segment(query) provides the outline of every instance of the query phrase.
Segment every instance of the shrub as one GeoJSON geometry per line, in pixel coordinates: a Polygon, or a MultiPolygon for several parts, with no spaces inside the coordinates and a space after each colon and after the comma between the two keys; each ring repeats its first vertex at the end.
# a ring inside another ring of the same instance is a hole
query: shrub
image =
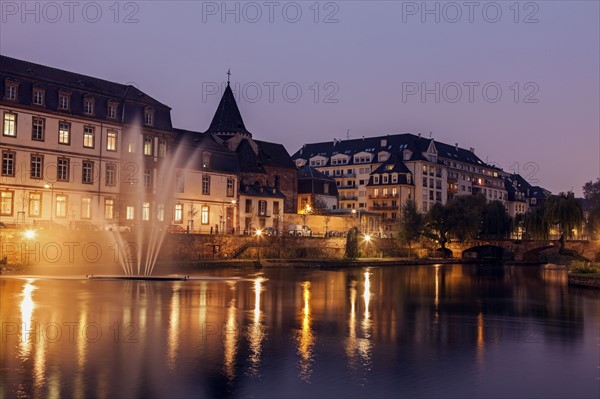
{"type": "Polygon", "coordinates": [[[592,262],[578,261],[574,261],[570,268],[570,273],[581,274],[596,274],[600,273],[600,264],[592,262]]]}

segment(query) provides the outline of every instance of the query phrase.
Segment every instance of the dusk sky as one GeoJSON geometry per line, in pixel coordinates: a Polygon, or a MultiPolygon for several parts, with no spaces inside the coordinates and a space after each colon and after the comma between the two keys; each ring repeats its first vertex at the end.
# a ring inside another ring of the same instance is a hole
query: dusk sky
{"type": "Polygon", "coordinates": [[[246,125],[256,139],[283,143],[292,155],[304,143],[346,138],[348,129],[351,138],[399,133],[418,133],[467,148],[474,147],[481,158],[510,171],[517,170],[531,182],[555,192],[573,190],[580,196],[584,182],[600,177],[600,36],[599,1],[475,2],[472,9],[463,2],[338,1],[334,2],[227,2],[228,15],[222,2],[179,1],[109,2],[75,2],[72,15],[63,3],[26,2],[32,13],[24,13],[22,2],[1,2],[0,52],[5,55],[122,83],[131,83],[171,108],[174,127],[206,131],[221,95],[214,90],[226,81],[228,68],[246,125]],[[425,5],[440,14],[424,14],[425,5]],[[423,98],[421,90],[424,86],[431,90],[423,98]]]}

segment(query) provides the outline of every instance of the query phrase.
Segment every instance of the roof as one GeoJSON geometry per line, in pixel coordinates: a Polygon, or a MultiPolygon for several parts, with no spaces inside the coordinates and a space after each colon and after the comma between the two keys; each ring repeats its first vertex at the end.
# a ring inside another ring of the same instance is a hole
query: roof
{"type": "Polygon", "coordinates": [[[175,140],[177,147],[175,150],[176,166],[182,168],[196,170],[216,171],[230,173],[239,173],[238,155],[216,142],[214,138],[209,134],[180,129],[174,129],[176,136],[175,140]],[[210,155],[210,163],[207,168],[203,163],[203,153],[207,151],[210,155]]]}
{"type": "Polygon", "coordinates": [[[242,196],[253,196],[275,198],[279,198],[286,199],[285,195],[279,190],[273,187],[266,186],[253,184],[247,185],[242,184],[240,188],[239,195],[242,196]]]}
{"type": "Polygon", "coordinates": [[[387,161],[386,161],[371,173],[372,174],[395,173],[406,174],[410,174],[411,172],[406,166],[399,158],[396,154],[392,154],[387,161]]]}
{"type": "Polygon", "coordinates": [[[253,141],[258,145],[259,151],[258,156],[263,165],[297,169],[296,166],[286,149],[282,144],[275,143],[257,140],[253,141]]]}
{"type": "Polygon", "coordinates": [[[251,134],[246,128],[229,83],[229,81],[209,127],[206,133],[219,134],[232,134],[239,133],[252,136],[251,134]]]}
{"type": "Polygon", "coordinates": [[[314,168],[309,166],[304,166],[299,168],[297,173],[298,173],[298,180],[305,179],[315,179],[322,180],[331,181],[335,183],[335,179],[326,175],[314,168]]]}

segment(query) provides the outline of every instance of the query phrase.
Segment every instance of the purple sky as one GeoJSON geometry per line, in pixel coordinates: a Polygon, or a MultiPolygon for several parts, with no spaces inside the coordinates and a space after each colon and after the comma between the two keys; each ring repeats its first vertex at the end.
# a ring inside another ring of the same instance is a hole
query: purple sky
{"type": "Polygon", "coordinates": [[[211,91],[226,80],[226,70],[231,67],[233,83],[239,83],[240,108],[247,126],[255,138],[283,143],[291,154],[304,143],[344,138],[349,128],[351,138],[407,132],[423,134],[453,144],[474,148],[479,156],[508,170],[518,169],[528,179],[555,192],[573,189],[580,196],[583,183],[600,176],[600,50],[599,1],[552,1],[520,2],[517,10],[513,1],[478,2],[472,11],[462,2],[427,2],[429,9],[439,8],[438,23],[435,14],[424,14],[423,2],[368,1],[314,2],[228,2],[232,14],[226,14],[221,2],[168,1],[120,3],[118,17],[113,2],[77,2],[71,18],[65,5],[57,15],[56,3],[28,2],[33,13],[25,14],[21,2],[1,1],[0,53],[122,83],[134,82],[139,88],[172,108],[174,127],[201,130],[207,129],[221,94],[211,91]],[[423,85],[434,90],[422,99],[420,92],[412,94],[407,90],[423,85]],[[439,82],[439,102],[435,102],[435,83],[439,82]],[[473,99],[469,101],[469,83],[473,82],[473,99]],[[498,87],[503,93],[493,102],[498,87]],[[124,23],[129,14],[135,23],[124,23]],[[299,87],[303,94],[294,102],[299,87]]]}

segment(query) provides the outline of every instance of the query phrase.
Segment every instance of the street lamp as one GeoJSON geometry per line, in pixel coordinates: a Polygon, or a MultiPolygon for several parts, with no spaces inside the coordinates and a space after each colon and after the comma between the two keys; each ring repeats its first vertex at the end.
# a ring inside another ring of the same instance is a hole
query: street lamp
{"type": "Polygon", "coordinates": [[[372,239],[372,237],[370,234],[366,234],[363,236],[363,240],[365,244],[365,256],[368,256],[369,249],[369,245],[372,239]]]}
{"type": "Polygon", "coordinates": [[[261,229],[257,229],[256,232],[256,237],[257,255],[257,261],[260,261],[260,251],[259,240],[262,234],[262,230],[261,229]]]}
{"type": "Polygon", "coordinates": [[[54,211],[53,213],[54,202],[53,204],[54,197],[53,193],[54,187],[54,183],[47,182],[44,186],[44,188],[49,189],[51,189],[51,200],[50,219],[50,229],[52,229],[53,215],[54,211]]]}

